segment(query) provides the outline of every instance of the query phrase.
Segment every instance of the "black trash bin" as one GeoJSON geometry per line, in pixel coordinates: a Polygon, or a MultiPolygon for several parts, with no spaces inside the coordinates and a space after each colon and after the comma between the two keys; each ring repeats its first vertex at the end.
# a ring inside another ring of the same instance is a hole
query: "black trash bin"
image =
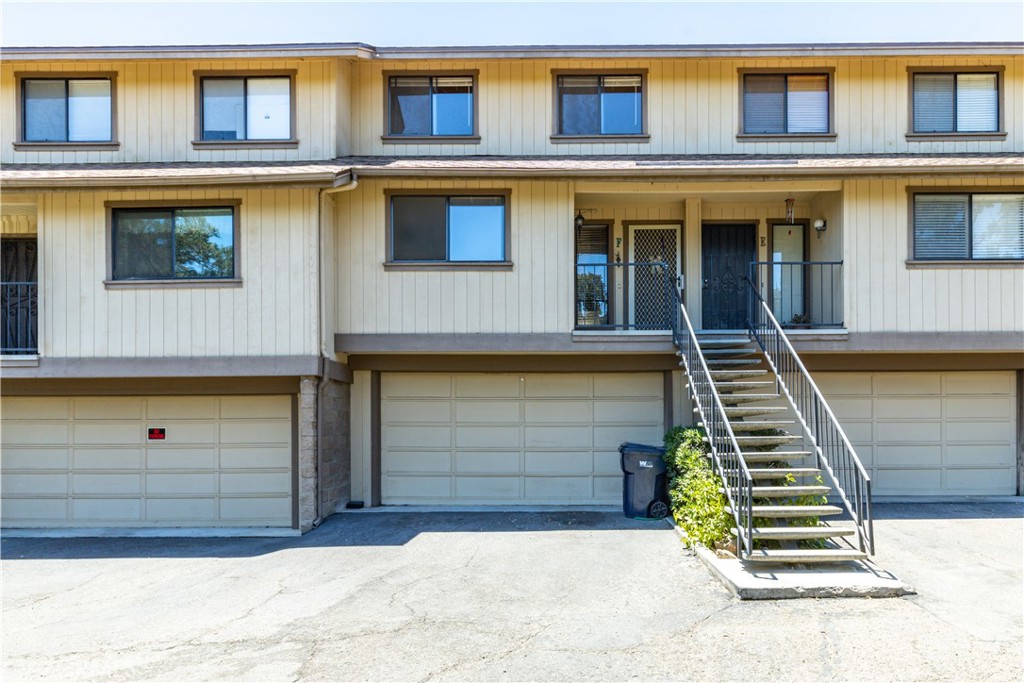
{"type": "Polygon", "coordinates": [[[663,457],[664,449],[652,446],[627,442],[622,444],[619,449],[621,456],[621,468],[624,473],[623,486],[623,509],[625,517],[662,519],[668,515],[667,470],[663,457]]]}

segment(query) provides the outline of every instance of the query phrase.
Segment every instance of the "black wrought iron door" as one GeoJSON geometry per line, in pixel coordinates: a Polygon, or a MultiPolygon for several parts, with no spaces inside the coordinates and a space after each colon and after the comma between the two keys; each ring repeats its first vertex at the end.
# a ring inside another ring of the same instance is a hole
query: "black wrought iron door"
{"type": "Polygon", "coordinates": [[[37,352],[37,245],[35,239],[2,239],[0,243],[0,321],[0,354],[28,354],[37,352]]]}
{"type": "Polygon", "coordinates": [[[706,329],[745,329],[747,325],[747,307],[748,303],[746,278],[750,263],[756,259],[756,227],[752,224],[704,224],[702,228],[702,327],[706,329]]]}

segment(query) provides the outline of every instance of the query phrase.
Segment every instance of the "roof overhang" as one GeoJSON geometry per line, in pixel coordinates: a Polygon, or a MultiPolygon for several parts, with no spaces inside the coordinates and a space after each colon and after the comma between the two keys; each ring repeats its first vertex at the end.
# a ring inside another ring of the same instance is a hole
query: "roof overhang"
{"type": "Polygon", "coordinates": [[[329,58],[384,60],[423,60],[598,59],[672,59],[695,58],[713,59],[803,57],[880,57],[913,56],[925,57],[982,55],[999,56],[1018,56],[1024,54],[1024,42],[914,42],[880,43],[650,45],[581,45],[377,47],[362,43],[334,43],[154,46],[8,47],[2,49],[3,61],[56,61],[89,60],[97,61],[199,59],[296,59],[329,58]]]}

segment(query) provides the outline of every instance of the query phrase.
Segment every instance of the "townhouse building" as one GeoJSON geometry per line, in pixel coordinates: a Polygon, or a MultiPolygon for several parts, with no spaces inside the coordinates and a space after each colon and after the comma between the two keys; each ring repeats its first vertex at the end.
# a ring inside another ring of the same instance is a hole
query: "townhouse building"
{"type": "Polygon", "coordinates": [[[2,517],[4,527],[277,527],[304,531],[347,505],[583,505],[616,503],[621,497],[620,442],[659,443],[668,426],[693,423],[691,346],[724,349],[769,310],[793,356],[813,377],[863,465],[874,496],[1009,495],[1021,493],[1024,374],[1024,55],[1021,44],[961,44],[380,48],[360,44],[6,49],[0,67],[0,226],[3,240],[2,517]]]}

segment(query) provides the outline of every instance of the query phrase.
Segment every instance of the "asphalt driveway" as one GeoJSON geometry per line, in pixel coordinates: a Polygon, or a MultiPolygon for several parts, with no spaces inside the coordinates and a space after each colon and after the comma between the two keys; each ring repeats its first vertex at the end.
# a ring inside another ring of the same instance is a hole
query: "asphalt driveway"
{"type": "Polygon", "coordinates": [[[339,515],[300,539],[5,539],[2,543],[2,672],[4,680],[710,680],[1020,680],[1022,676],[1024,525],[1021,503],[1005,504],[877,506],[878,563],[918,588],[918,596],[879,600],[851,599],[741,602],[731,597],[684,548],[664,523],[626,520],[617,513],[366,513],[339,515]]]}

